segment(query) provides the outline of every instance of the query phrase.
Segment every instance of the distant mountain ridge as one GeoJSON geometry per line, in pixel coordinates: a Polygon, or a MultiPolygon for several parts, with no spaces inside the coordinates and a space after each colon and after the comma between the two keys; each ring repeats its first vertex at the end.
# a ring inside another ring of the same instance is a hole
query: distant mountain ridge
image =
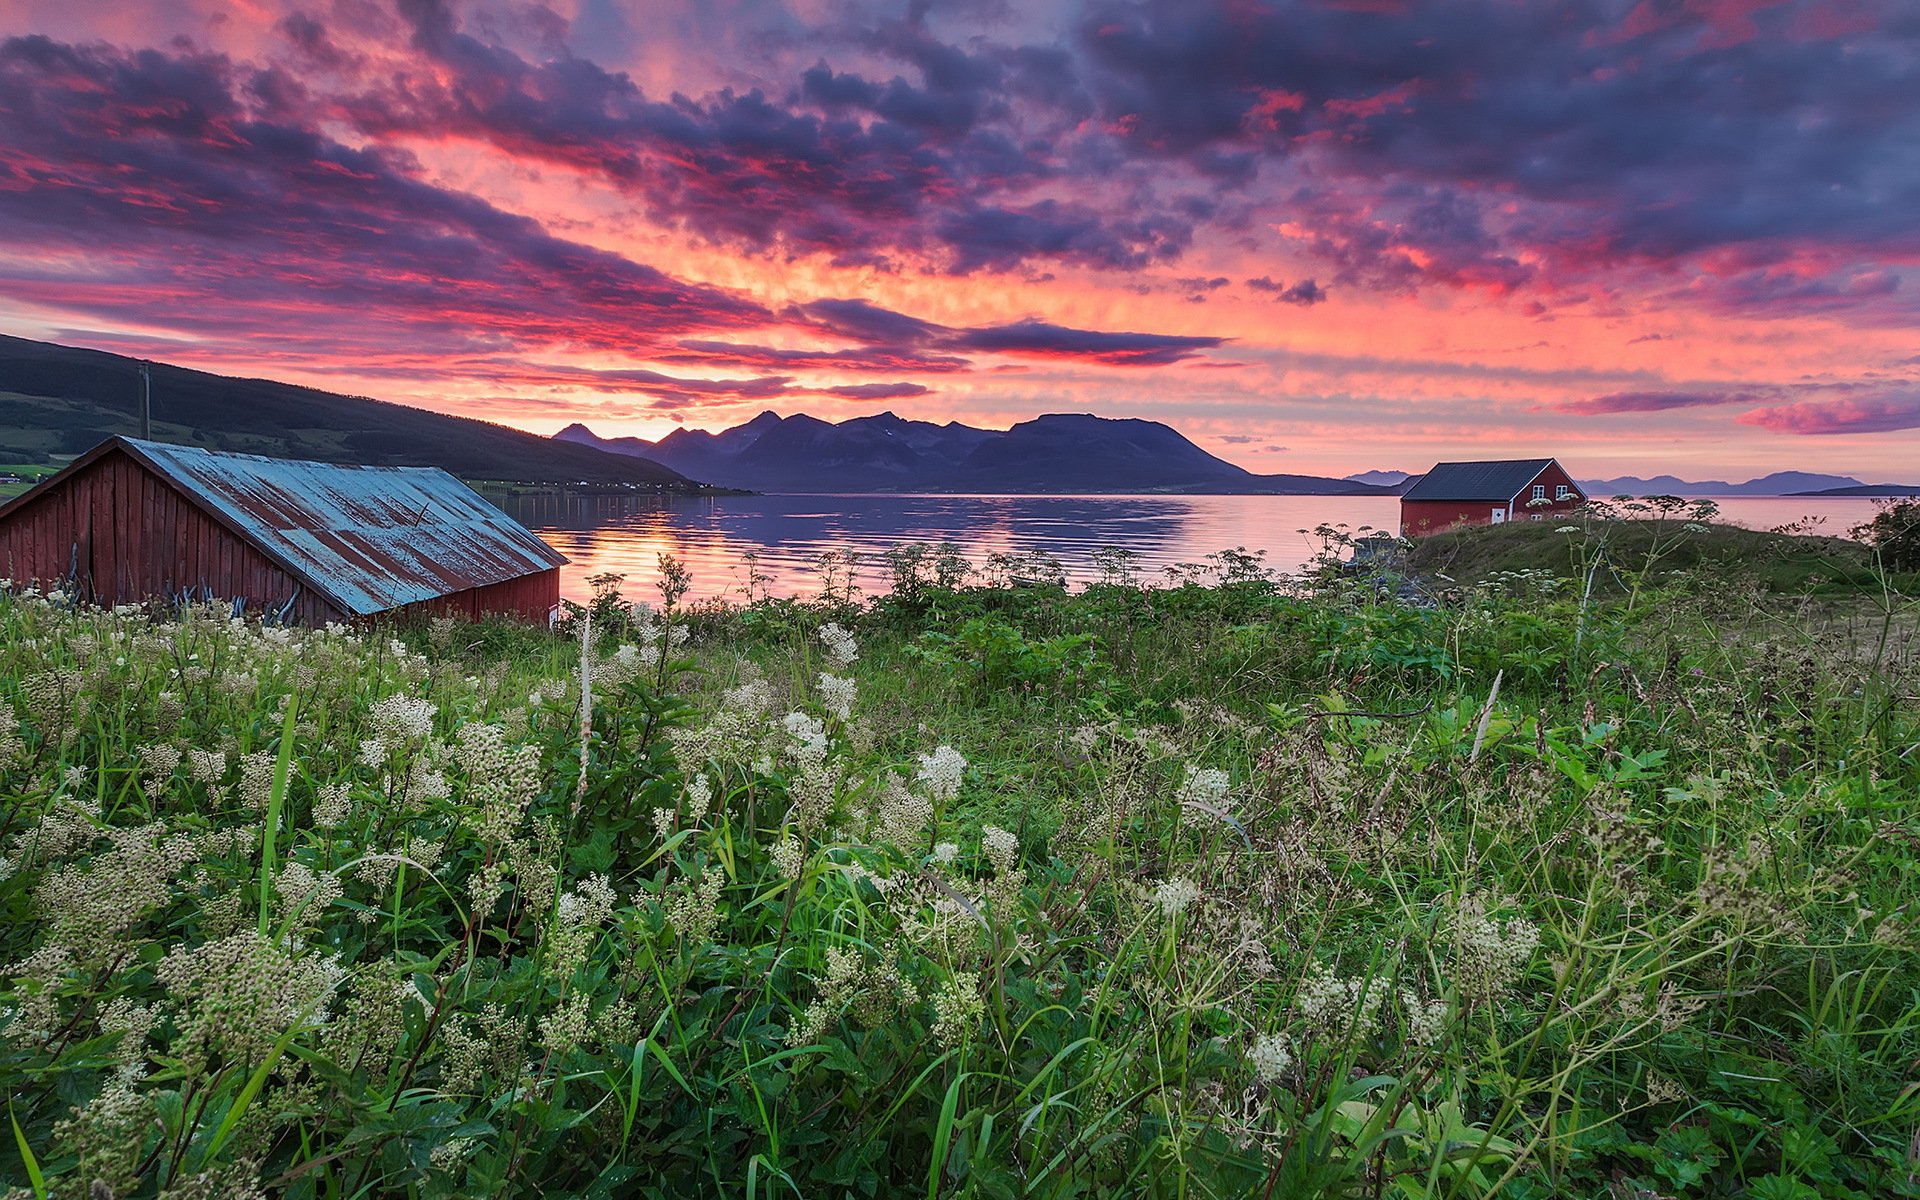
{"type": "Polygon", "coordinates": [[[1701,498],[1783,496],[1818,494],[1873,495],[1881,488],[1902,489],[1904,485],[1888,484],[1868,485],[1854,477],[1796,471],[1774,472],[1741,484],[1717,480],[1691,481],[1664,474],[1650,478],[1628,476],[1605,480],[1580,480],[1580,484],[1593,496],[1603,498],[1619,495],[1676,495],[1701,498]]]}
{"type": "Polygon", "coordinates": [[[1415,477],[1409,472],[1397,470],[1369,470],[1343,477],[1348,480],[1375,486],[1396,489],[1415,477]]]}
{"type": "Polygon", "coordinates": [[[785,417],[767,410],[744,424],[717,433],[683,428],[655,441],[629,437],[605,439],[578,422],[555,433],[555,439],[656,460],[682,473],[723,486],[773,492],[1057,492],[1140,491],[1348,495],[1385,495],[1390,490],[1352,481],[1301,475],[1256,475],[1208,453],[1165,424],[1134,418],[1105,418],[1089,414],[1045,414],[1002,431],[906,419],[890,412],[831,423],[803,413],[785,417]]]}
{"type": "MultiPolygon", "coordinates": [[[[680,473],[655,462],[552,439],[497,424],[268,380],[227,377],[156,362],[151,364],[153,435],[158,440],[218,450],[341,463],[436,466],[469,480],[640,485],[684,490],[696,486],[680,473]]],[[[105,352],[0,335],[0,462],[45,462],[50,456],[79,454],[112,434],[136,435],[139,360],[105,352]]]]}
{"type": "MultiPolygon", "coordinates": [[[[1740,484],[1720,480],[1690,481],[1666,473],[1649,478],[1625,476],[1601,480],[1583,479],[1576,481],[1594,499],[1608,499],[1621,495],[1638,497],[1672,495],[1694,498],[1804,496],[1896,496],[1920,493],[1920,486],[1894,483],[1868,484],[1849,476],[1792,471],[1772,473],[1740,484]]],[[[1383,484],[1402,494],[1422,476],[1398,471],[1374,470],[1346,477],[1351,480],[1383,484]]]]}

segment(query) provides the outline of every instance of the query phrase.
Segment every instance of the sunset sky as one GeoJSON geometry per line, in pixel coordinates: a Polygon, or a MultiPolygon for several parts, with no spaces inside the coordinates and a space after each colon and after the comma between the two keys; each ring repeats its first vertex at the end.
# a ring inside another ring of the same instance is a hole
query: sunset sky
{"type": "Polygon", "coordinates": [[[1920,6],[1908,1],[1275,0],[548,0],[0,0],[0,331],[432,407],[548,432],[579,419],[605,435],[733,425],[766,408],[838,419],[878,412],[996,426],[1059,410],[1160,419],[1249,470],[1338,474],[1460,457],[1557,454],[1582,477],[1659,473],[1739,479],[1788,468],[1909,482],[1920,476],[1920,6]]]}

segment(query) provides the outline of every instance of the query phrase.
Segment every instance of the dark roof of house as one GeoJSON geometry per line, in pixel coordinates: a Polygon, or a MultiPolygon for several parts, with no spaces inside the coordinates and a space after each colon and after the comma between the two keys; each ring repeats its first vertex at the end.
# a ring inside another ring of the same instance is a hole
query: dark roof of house
{"type": "Polygon", "coordinates": [[[1402,495],[1405,501],[1511,501],[1545,469],[1556,461],[1550,458],[1540,459],[1438,463],[1402,495]]]}
{"type": "Polygon", "coordinates": [[[104,454],[119,448],[169,482],[203,510],[348,614],[367,615],[552,569],[568,560],[460,481],[439,468],[344,465],[219,452],[117,436],[91,450],[62,471],[0,509],[22,507],[104,454]]]}

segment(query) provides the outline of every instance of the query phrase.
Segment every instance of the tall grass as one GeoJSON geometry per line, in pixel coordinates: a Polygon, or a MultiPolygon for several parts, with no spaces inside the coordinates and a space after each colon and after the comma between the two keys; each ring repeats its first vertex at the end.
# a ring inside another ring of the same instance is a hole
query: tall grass
{"type": "Polygon", "coordinates": [[[245,1195],[1838,1197],[1918,1195],[1920,854],[1920,664],[1883,624],[1771,619],[1730,590],[1648,578],[1625,600],[1589,599],[1530,574],[1499,577],[1437,610],[1406,607],[1334,575],[1280,584],[1243,556],[1220,562],[1213,584],[971,587],[926,551],[888,597],[682,608],[683,575],[656,609],[603,599],[555,636],[493,625],[291,632],[194,611],[160,618],[0,594],[0,1074],[16,1136],[0,1140],[0,1186],[55,1196],[245,1195]]]}

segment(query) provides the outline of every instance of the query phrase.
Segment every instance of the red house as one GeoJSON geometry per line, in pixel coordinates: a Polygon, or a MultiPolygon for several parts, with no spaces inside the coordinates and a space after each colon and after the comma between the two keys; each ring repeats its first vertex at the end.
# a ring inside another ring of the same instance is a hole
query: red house
{"type": "Polygon", "coordinates": [[[1491,525],[1513,520],[1540,520],[1565,512],[1587,501],[1586,495],[1554,458],[1543,459],[1438,463],[1402,494],[1401,531],[1403,537],[1415,537],[1465,525],[1491,525]]]}
{"type": "Polygon", "coordinates": [[[101,443],[55,475],[0,507],[0,579],[62,590],[105,605],[160,599],[215,599],[284,621],[318,624],[396,613],[477,617],[494,612],[542,622],[559,598],[558,568],[568,560],[461,482],[438,468],[356,466],[269,458],[117,437],[101,443]]]}

